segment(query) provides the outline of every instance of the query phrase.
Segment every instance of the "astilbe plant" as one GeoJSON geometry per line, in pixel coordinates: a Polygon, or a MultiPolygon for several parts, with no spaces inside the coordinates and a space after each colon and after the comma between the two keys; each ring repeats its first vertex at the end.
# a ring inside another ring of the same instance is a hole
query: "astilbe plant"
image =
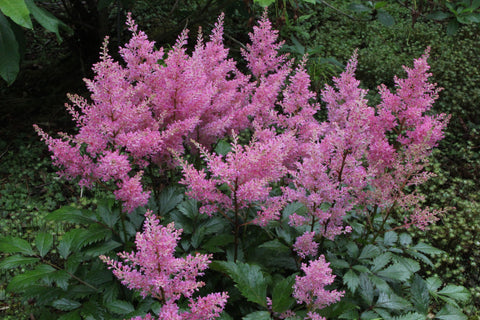
{"type": "MultiPolygon", "coordinates": [[[[209,41],[205,44],[200,34],[193,54],[188,55],[185,48],[187,37],[185,31],[165,57],[163,50],[154,50],[153,45],[129,18],[129,26],[134,36],[121,52],[126,67],[114,62],[104,48],[101,61],[95,66],[96,78],[87,82],[93,102],[74,96],[70,99],[79,110],[69,107],[79,129],[76,135],[55,139],[38,130],[52,151],[55,164],[61,167],[63,175],[69,178],[81,177],[81,185],[89,186],[97,181],[113,181],[116,185],[115,195],[128,211],[145,204],[149,195],[142,185],[143,170],[152,165],[166,170],[180,163],[185,177],[179,182],[187,187],[187,195],[201,202],[200,212],[209,215],[220,215],[232,222],[234,235],[234,263],[238,257],[241,227],[252,223],[268,229],[270,223],[282,219],[282,209],[289,203],[302,203],[306,212],[290,214],[289,223],[301,234],[291,246],[298,256],[297,266],[305,275],[296,277],[293,294],[299,306],[309,311],[304,319],[321,319],[318,310],[339,300],[343,292],[324,289],[334,281],[329,265],[319,251],[320,239],[335,240],[336,236],[350,232],[352,228],[344,223],[344,217],[355,209],[365,216],[374,240],[382,232],[387,219],[395,213],[405,213],[403,227],[414,225],[423,228],[436,219],[436,212],[420,208],[422,198],[408,189],[426,181],[430,176],[424,169],[432,149],[442,137],[448,118],[445,114],[434,116],[428,114],[439,91],[429,81],[428,52],[415,61],[412,69],[406,68],[407,79],[395,78],[396,91],[392,92],[384,86],[379,87],[382,102],[376,107],[369,106],[366,99],[367,91],[360,88],[354,74],[357,62],[356,52],[344,72],[321,92],[328,114],[327,120],[320,124],[314,117],[320,106],[315,100],[316,95],[309,90],[310,80],[302,62],[295,69],[293,61],[278,52],[282,45],[265,14],[250,36],[252,42],[243,53],[252,75],[248,77],[237,70],[222,42],[222,16],[216,26],[209,41]],[[206,166],[199,169],[185,160],[183,153],[199,149],[206,166]],[[229,136],[233,141],[230,151],[223,156],[211,150],[213,143],[229,136]],[[242,146],[237,133],[247,128],[254,133],[250,143],[242,146]],[[384,222],[377,228],[371,221],[379,211],[384,222]]],[[[152,213],[148,213],[144,232],[137,235],[137,252],[120,254],[130,265],[103,258],[128,287],[140,291],[143,296],[151,295],[163,302],[160,319],[209,319],[218,316],[226,302],[226,294],[213,294],[193,301],[192,295],[202,284],[195,279],[207,267],[210,256],[200,255],[176,258],[172,255],[180,234],[172,225],[162,227],[152,213]],[[181,296],[191,299],[189,312],[180,312],[177,303],[181,296]]],[[[254,300],[261,305],[265,301],[257,296],[254,300]]],[[[294,317],[294,309],[284,314],[294,317]]]]}
{"type": "MultiPolygon", "coordinates": [[[[198,253],[194,256],[190,255],[178,259],[174,255],[182,230],[176,230],[172,222],[166,226],[161,225],[157,217],[147,210],[143,233],[136,234],[136,251],[130,253],[124,252],[118,254],[125,262],[116,261],[105,256],[99,256],[112,269],[115,276],[126,286],[131,289],[138,290],[142,297],[152,296],[163,304],[159,312],[159,319],[166,320],[199,320],[214,319],[219,316],[225,306],[228,296],[226,292],[218,293],[212,293],[206,296],[193,299],[193,295],[199,288],[204,286],[205,282],[197,281],[197,277],[203,275],[203,271],[208,268],[211,256],[198,253]],[[190,311],[181,312],[177,303],[182,297],[188,298],[190,311]]],[[[145,319],[153,319],[151,315],[147,315],[145,319]]]]}

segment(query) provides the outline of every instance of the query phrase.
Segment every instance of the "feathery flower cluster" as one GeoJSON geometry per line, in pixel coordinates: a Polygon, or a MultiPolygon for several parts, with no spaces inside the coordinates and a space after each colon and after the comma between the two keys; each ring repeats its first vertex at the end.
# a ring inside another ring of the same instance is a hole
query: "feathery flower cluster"
{"type": "Polygon", "coordinates": [[[299,304],[305,303],[310,311],[307,319],[320,319],[318,314],[315,313],[315,310],[321,309],[340,300],[344,293],[336,290],[330,291],[325,289],[325,286],[332,284],[336,275],[332,275],[331,270],[323,255],[322,255],[316,260],[310,261],[309,264],[302,263],[301,268],[305,274],[305,276],[297,276],[293,294],[299,304]]]}
{"type": "Polygon", "coordinates": [[[198,254],[179,259],[173,256],[182,231],[175,229],[173,223],[166,226],[162,226],[156,216],[147,210],[143,233],[137,233],[135,243],[138,251],[129,253],[125,252],[118,254],[126,263],[114,260],[104,256],[99,257],[112,269],[115,276],[121,280],[124,285],[131,289],[137,290],[144,298],[150,295],[163,303],[159,318],[163,320],[183,319],[187,320],[214,319],[220,315],[226,303],[228,297],[227,293],[215,293],[195,299],[191,297],[204,283],[195,279],[203,274],[203,270],[207,269],[210,262],[211,255],[198,254]],[[189,299],[190,311],[179,313],[179,308],[176,303],[182,296],[189,299]]]}

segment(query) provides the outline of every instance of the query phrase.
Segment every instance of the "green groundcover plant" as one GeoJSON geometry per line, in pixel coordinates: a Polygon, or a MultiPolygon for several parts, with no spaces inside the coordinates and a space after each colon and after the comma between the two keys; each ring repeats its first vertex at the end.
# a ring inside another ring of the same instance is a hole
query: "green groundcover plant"
{"type": "Polygon", "coordinates": [[[53,154],[53,161],[66,179],[77,179],[82,187],[102,186],[116,197],[99,202],[92,210],[67,206],[49,214],[46,219],[73,225],[62,236],[39,232],[32,247],[27,241],[12,236],[0,238],[0,251],[9,255],[0,262],[0,268],[33,267],[11,279],[7,289],[36,304],[43,319],[305,319],[466,319],[461,307],[471,299],[467,288],[445,283],[438,277],[424,278],[421,265],[434,265],[430,256],[443,252],[423,242],[415,242],[406,228],[427,229],[440,212],[421,205],[423,199],[414,189],[432,176],[425,169],[433,149],[441,139],[449,118],[446,114],[433,115],[430,110],[440,90],[429,81],[428,50],[410,68],[405,66],[406,78],[394,78],[395,90],[379,86],[380,103],[372,108],[366,99],[367,93],[355,78],[358,54],[354,53],[344,72],[320,93],[328,118],[323,122],[316,119],[320,107],[305,69],[306,59],[297,63],[278,52],[282,45],[265,14],[250,35],[251,42],[242,53],[249,72],[240,71],[224,46],[222,15],[207,42],[200,31],[193,52],[186,51],[187,32],[182,33],[172,50],[156,49],[130,17],[128,23],[133,38],[120,50],[124,63],[114,61],[108,53],[106,40],[93,80],[87,80],[90,100],[72,94],[69,109],[79,131],[54,138],[35,127],[53,154]]]}

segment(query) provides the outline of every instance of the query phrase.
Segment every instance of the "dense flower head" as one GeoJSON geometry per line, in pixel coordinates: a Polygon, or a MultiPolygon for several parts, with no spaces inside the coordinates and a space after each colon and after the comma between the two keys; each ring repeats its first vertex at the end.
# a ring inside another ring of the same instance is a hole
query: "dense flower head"
{"type": "Polygon", "coordinates": [[[328,263],[326,262],[323,255],[316,260],[310,261],[308,264],[302,263],[301,268],[305,274],[304,276],[297,276],[294,286],[294,291],[293,295],[299,304],[304,303],[312,310],[321,309],[340,300],[344,293],[336,290],[330,291],[325,289],[325,287],[333,283],[335,277],[332,273],[328,263]]]}
{"type": "Polygon", "coordinates": [[[179,317],[160,317],[160,319],[199,319],[188,313],[179,314],[176,302],[182,297],[190,298],[190,305],[193,313],[205,315],[205,319],[212,319],[218,316],[225,305],[228,295],[224,293],[216,293],[194,300],[192,296],[204,283],[195,279],[202,275],[210,262],[211,255],[196,254],[177,259],[174,255],[182,230],[176,230],[173,223],[166,226],[161,225],[157,217],[147,210],[143,233],[137,233],[135,243],[137,250],[129,253],[123,252],[118,254],[125,262],[116,261],[104,256],[99,257],[112,269],[115,276],[121,280],[124,285],[131,289],[137,290],[144,298],[150,295],[164,303],[161,313],[174,314],[179,317]]]}

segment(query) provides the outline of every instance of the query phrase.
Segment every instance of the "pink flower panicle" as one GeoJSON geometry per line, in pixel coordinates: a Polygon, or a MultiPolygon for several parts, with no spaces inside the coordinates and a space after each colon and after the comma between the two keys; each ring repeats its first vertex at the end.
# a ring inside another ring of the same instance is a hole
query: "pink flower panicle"
{"type": "Polygon", "coordinates": [[[143,297],[150,295],[164,303],[161,312],[166,315],[158,319],[213,319],[219,316],[225,305],[228,297],[226,293],[215,293],[193,300],[192,295],[205,284],[195,278],[203,275],[203,271],[208,268],[211,256],[198,253],[194,256],[189,255],[183,258],[175,258],[174,253],[182,230],[175,230],[173,223],[163,227],[157,218],[152,212],[147,210],[143,233],[137,233],[135,243],[138,251],[129,253],[118,253],[124,262],[116,261],[104,256],[99,257],[112,269],[115,276],[121,280],[124,285],[131,289],[138,290],[143,297]],[[176,303],[182,296],[190,299],[191,312],[180,313],[176,303]],[[201,314],[201,318],[196,317],[201,314]]]}

